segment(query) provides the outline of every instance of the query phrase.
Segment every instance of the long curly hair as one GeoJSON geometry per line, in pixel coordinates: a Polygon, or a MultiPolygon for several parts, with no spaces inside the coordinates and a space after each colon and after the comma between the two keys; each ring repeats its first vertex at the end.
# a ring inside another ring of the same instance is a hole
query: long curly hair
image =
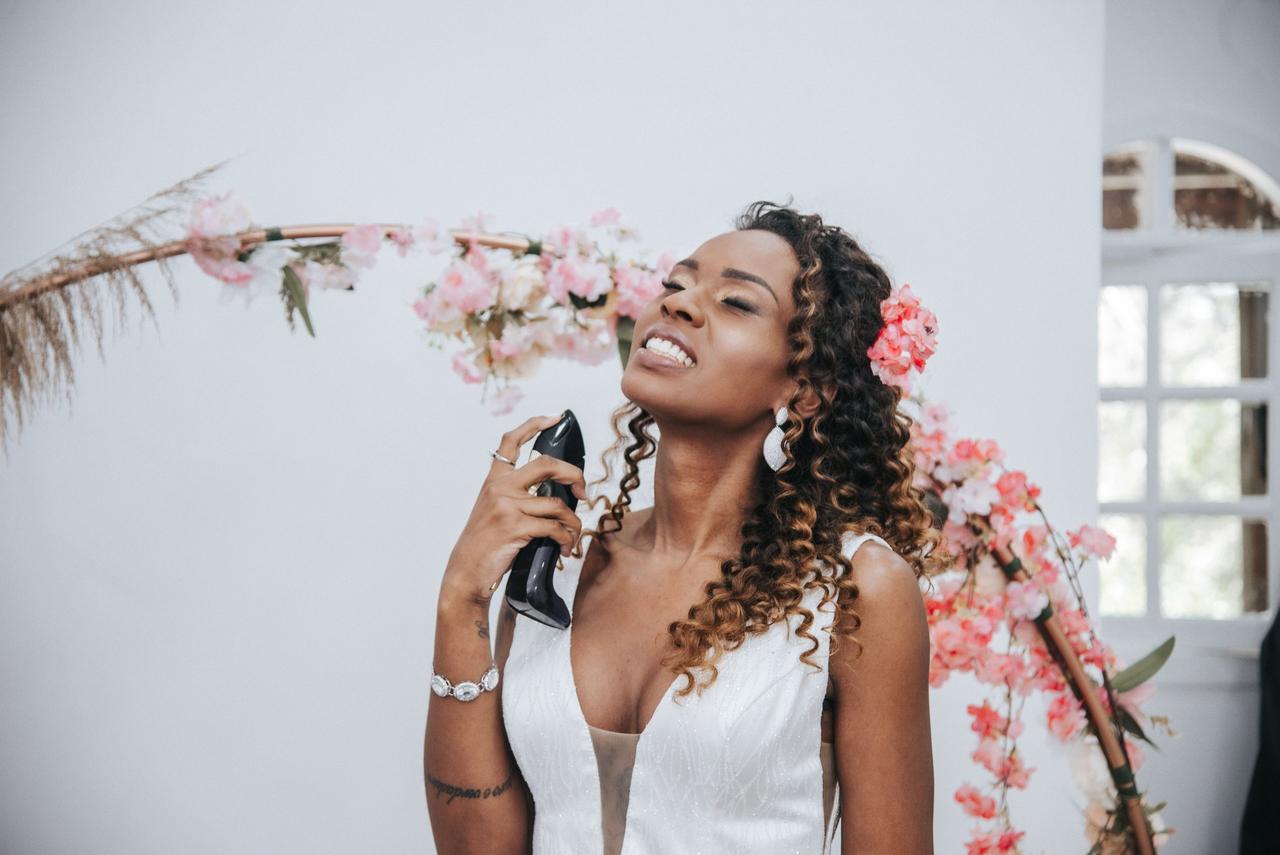
{"type": "MultiPolygon", "coordinates": [[[[911,564],[917,578],[935,576],[945,559],[939,532],[919,488],[913,486],[914,460],[908,448],[912,418],[899,409],[902,390],[875,377],[867,353],[883,325],[879,305],[892,291],[888,275],[847,232],[784,205],[757,200],[735,219],[735,229],[766,229],[789,241],[802,269],[793,286],[796,311],[787,328],[791,354],[786,371],[799,385],[787,409],[792,412],[806,389],[812,388],[822,402],[813,417],[785,425],[786,463],[776,472],[761,463],[760,497],[742,527],[741,553],[721,563],[721,576],[705,586],[705,599],[691,607],[686,618],[667,625],[675,650],[662,663],[688,682],[677,694],[701,693],[717,679],[719,658],[780,619],[801,615],[796,634],[812,642],[799,659],[821,671],[811,656],[820,646],[810,629],[816,617],[802,605],[807,591],[822,586],[821,606],[838,599],[830,652],[838,650],[843,637],[863,648],[855,633],[862,621],[854,607],[858,594],[850,560],[842,554],[842,537],[850,529],[879,535],[911,564]],[[693,668],[708,668],[711,679],[698,687],[693,668]]],[[[611,422],[617,441],[601,456],[605,472],[594,486],[612,481],[611,457],[622,449],[626,469],[615,501],[603,496],[587,500],[590,507],[603,500],[607,509],[597,528],[584,530],[573,554],[583,556],[585,535],[609,550],[601,536],[619,530],[640,480],[639,463],[655,454],[658,445],[648,431],[655,418],[639,405],[629,401],[614,411],[611,422]]]]}

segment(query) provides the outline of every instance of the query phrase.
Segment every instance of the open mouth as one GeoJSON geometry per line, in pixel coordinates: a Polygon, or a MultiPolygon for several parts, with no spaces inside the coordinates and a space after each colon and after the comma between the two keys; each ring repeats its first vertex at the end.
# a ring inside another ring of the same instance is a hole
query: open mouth
{"type": "Polygon", "coordinates": [[[697,362],[678,344],[664,337],[660,334],[655,334],[648,337],[642,346],[642,350],[649,356],[657,360],[661,360],[683,368],[693,368],[697,362]]]}

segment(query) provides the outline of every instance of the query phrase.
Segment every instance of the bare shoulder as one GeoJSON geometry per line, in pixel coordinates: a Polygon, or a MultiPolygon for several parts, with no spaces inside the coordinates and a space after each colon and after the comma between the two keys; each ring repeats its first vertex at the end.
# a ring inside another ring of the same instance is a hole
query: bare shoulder
{"type": "Polygon", "coordinates": [[[859,600],[865,598],[877,602],[887,599],[892,601],[905,600],[910,602],[921,601],[921,591],[913,566],[896,551],[876,540],[869,539],[859,545],[851,559],[853,578],[860,591],[859,600]]]}
{"type": "MultiPolygon", "coordinates": [[[[858,644],[842,643],[832,658],[851,665],[861,660],[862,669],[889,668],[927,669],[929,652],[929,634],[924,596],[912,565],[896,551],[874,539],[859,544],[851,559],[852,569],[851,577],[857,586],[857,597],[851,603],[842,590],[841,629],[851,628],[849,610],[855,611],[860,622],[854,635],[862,645],[862,656],[858,644]]],[[[850,669],[836,668],[832,673],[838,683],[849,678],[850,669]]]]}
{"type": "Polygon", "coordinates": [[[850,561],[858,590],[851,607],[861,620],[854,632],[857,645],[844,638],[831,656],[830,674],[836,689],[835,743],[837,772],[841,783],[842,851],[931,853],[934,786],[928,680],[930,645],[925,599],[910,562],[876,540],[862,542],[850,561]]]}

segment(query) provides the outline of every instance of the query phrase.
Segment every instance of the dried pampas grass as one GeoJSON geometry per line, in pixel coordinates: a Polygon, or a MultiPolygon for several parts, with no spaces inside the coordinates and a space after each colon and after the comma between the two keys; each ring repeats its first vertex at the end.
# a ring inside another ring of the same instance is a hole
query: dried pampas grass
{"type": "Polygon", "coordinates": [[[59,390],[64,391],[69,405],[75,376],[73,358],[81,343],[81,323],[86,322],[92,329],[99,355],[105,359],[102,342],[105,295],[112,296],[118,325],[124,323],[131,294],[155,323],[154,308],[135,265],[155,260],[176,303],[179,295],[169,258],[185,252],[183,241],[167,234],[201,194],[203,182],[228,162],[224,161],[204,169],[155,194],[128,211],[72,239],[38,259],[0,278],[0,444],[7,456],[10,415],[20,429],[29,410],[38,403],[51,401],[59,390]]]}

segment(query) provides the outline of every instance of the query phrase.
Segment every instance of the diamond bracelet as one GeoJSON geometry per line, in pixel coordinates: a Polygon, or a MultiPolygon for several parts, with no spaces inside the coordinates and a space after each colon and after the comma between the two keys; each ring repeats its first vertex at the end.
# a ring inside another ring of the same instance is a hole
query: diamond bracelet
{"type": "Polygon", "coordinates": [[[446,677],[433,671],[430,683],[432,691],[438,696],[443,697],[452,696],[461,702],[468,702],[474,700],[484,691],[492,691],[497,687],[499,680],[499,674],[496,664],[492,664],[488,670],[484,673],[478,682],[464,681],[454,685],[446,677]]]}

